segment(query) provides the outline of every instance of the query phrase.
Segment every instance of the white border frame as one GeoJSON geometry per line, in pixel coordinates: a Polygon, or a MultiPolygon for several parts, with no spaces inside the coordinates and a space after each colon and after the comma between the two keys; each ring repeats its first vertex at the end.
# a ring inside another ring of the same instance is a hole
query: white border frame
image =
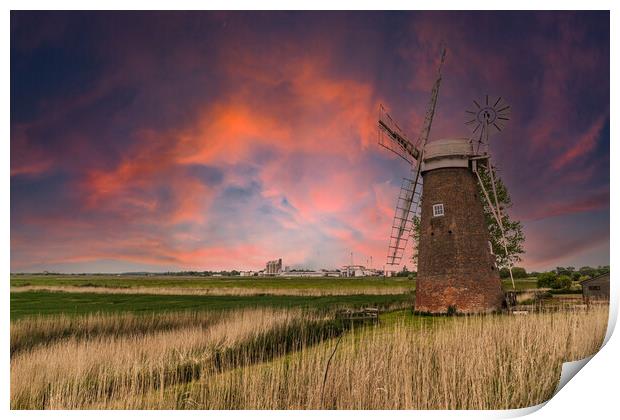
{"type": "MultiPolygon", "coordinates": [[[[485,9],[506,10],[610,10],[611,60],[610,83],[611,93],[610,116],[613,121],[610,125],[610,138],[616,138],[617,86],[614,74],[618,74],[618,51],[613,48],[618,45],[618,31],[615,29],[620,21],[613,7],[614,1],[534,1],[530,0],[497,2],[473,0],[466,3],[453,0],[441,2],[426,2],[350,0],[337,2],[324,0],[288,2],[275,0],[252,1],[248,0],[231,0],[224,2],[181,0],[170,2],[155,0],[147,2],[114,0],[84,3],[73,0],[60,0],[53,2],[39,0],[9,1],[4,3],[8,6],[3,17],[5,29],[2,34],[4,57],[10,57],[10,10],[45,10],[53,6],[57,9],[117,10],[196,10],[205,8],[214,10],[275,9],[302,10],[322,9],[326,10],[351,9],[374,10],[404,10],[414,7],[418,10],[477,10],[485,9]]],[[[588,363],[589,367],[579,374],[579,379],[571,381],[546,404],[518,410],[494,411],[460,411],[456,412],[436,411],[390,411],[389,416],[396,419],[456,417],[471,418],[502,418],[519,416],[538,411],[531,418],[560,418],[564,419],[609,418],[609,413],[617,412],[618,357],[620,346],[617,337],[611,337],[617,319],[618,309],[618,293],[612,273],[610,317],[605,346],[588,363]]],[[[2,208],[1,232],[3,240],[1,257],[3,270],[6,275],[2,287],[7,305],[2,314],[3,321],[2,348],[5,362],[2,366],[2,384],[0,395],[4,409],[9,412],[10,361],[9,350],[9,325],[10,215],[8,203],[10,199],[10,141],[4,141],[0,157],[5,175],[1,180],[2,208]]],[[[385,412],[325,411],[150,411],[147,415],[153,419],[187,418],[208,416],[215,419],[246,418],[259,419],[300,418],[350,418],[361,415],[380,416],[385,412]]],[[[9,416],[17,418],[82,418],[86,415],[95,418],[105,418],[112,415],[121,418],[129,418],[145,414],[132,411],[48,411],[10,411],[9,416]]],[[[620,173],[617,147],[613,141],[610,145],[611,178],[610,183],[610,214],[615,214],[619,211],[617,189],[620,173]]],[[[4,98],[2,102],[5,139],[10,139],[10,66],[6,63],[2,66],[4,93],[4,98]]],[[[618,224],[613,217],[610,224],[611,232],[610,245],[611,261],[619,261],[618,248],[614,246],[618,231],[618,224]]]]}

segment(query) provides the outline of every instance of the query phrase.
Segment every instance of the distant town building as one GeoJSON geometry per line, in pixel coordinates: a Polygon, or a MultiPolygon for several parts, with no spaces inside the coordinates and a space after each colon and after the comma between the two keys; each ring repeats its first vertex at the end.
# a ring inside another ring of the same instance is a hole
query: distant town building
{"type": "Polygon", "coordinates": [[[303,270],[299,270],[285,271],[279,275],[286,277],[340,277],[342,273],[338,270],[305,270],[301,269],[303,270]]]}
{"type": "Polygon", "coordinates": [[[357,277],[372,276],[376,276],[380,275],[379,271],[372,269],[366,267],[361,265],[348,265],[343,267],[341,271],[341,277],[357,277]]]}
{"type": "Polygon", "coordinates": [[[253,276],[270,276],[293,277],[353,277],[376,276],[383,275],[383,272],[375,269],[366,268],[365,266],[355,265],[344,266],[343,270],[333,269],[324,269],[316,270],[304,268],[300,268],[294,269],[288,266],[283,267],[282,258],[276,260],[268,261],[265,269],[258,271],[240,271],[239,275],[244,277],[253,276]]]}
{"type": "Polygon", "coordinates": [[[267,262],[265,271],[265,275],[279,275],[282,271],[282,260],[280,257],[280,259],[267,262]]]}
{"type": "Polygon", "coordinates": [[[255,276],[256,274],[256,272],[254,271],[241,271],[239,275],[245,277],[255,276]]]}
{"type": "Polygon", "coordinates": [[[292,271],[284,272],[280,275],[287,277],[324,277],[324,273],[320,271],[308,270],[296,270],[292,271]]]}
{"type": "Polygon", "coordinates": [[[597,276],[593,278],[581,281],[582,291],[583,297],[586,302],[597,300],[601,301],[606,300],[608,301],[610,297],[610,274],[608,273],[597,276]]]}
{"type": "Polygon", "coordinates": [[[339,270],[322,270],[324,276],[329,277],[341,277],[342,275],[341,271],[339,270]]]}

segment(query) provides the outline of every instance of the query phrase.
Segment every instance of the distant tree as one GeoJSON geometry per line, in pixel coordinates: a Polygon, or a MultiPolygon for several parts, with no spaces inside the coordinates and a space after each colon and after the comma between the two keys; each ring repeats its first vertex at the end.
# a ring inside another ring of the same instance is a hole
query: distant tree
{"type": "Polygon", "coordinates": [[[604,274],[609,273],[610,269],[609,264],[604,266],[599,266],[595,268],[588,266],[584,266],[575,271],[572,276],[574,280],[578,278],[581,279],[582,277],[591,278],[604,274]]]}
{"type": "MultiPolygon", "coordinates": [[[[500,278],[504,278],[502,279],[509,278],[510,276],[510,272],[508,268],[506,267],[501,267],[499,271],[500,278]]],[[[514,271],[513,272],[514,274],[514,271]]]]}
{"type": "MultiPolygon", "coordinates": [[[[507,188],[495,170],[493,172],[497,197],[501,213],[501,221],[504,229],[504,233],[506,240],[506,249],[503,245],[501,230],[499,225],[488,203],[482,190],[479,185],[479,195],[483,205],[486,222],[490,232],[492,250],[496,257],[496,262],[499,268],[514,266],[514,264],[521,261],[521,256],[524,252],[523,245],[525,238],[520,221],[513,220],[508,214],[507,210],[512,206],[511,198],[507,188]]],[[[491,179],[487,168],[479,168],[480,178],[494,206],[493,189],[491,179]]]]}
{"type": "Polygon", "coordinates": [[[551,271],[552,272],[548,272],[540,273],[537,277],[537,287],[542,288],[549,288],[553,287],[553,285],[557,278],[557,274],[555,272],[551,271]]]}
{"type": "Polygon", "coordinates": [[[572,285],[572,278],[567,275],[558,275],[552,284],[552,288],[555,289],[569,289],[572,285]]]}
{"type": "Polygon", "coordinates": [[[579,269],[579,273],[583,276],[593,277],[596,275],[597,271],[596,269],[589,266],[584,266],[579,269]]]}
{"type": "Polygon", "coordinates": [[[595,275],[600,275],[609,273],[610,271],[610,269],[609,265],[604,265],[606,266],[598,266],[597,270],[597,274],[595,275]]]}
{"type": "Polygon", "coordinates": [[[550,288],[555,289],[569,289],[572,285],[573,281],[571,276],[565,275],[566,274],[558,275],[556,270],[544,273],[540,273],[537,278],[537,283],[538,287],[550,288]]]}
{"type": "Polygon", "coordinates": [[[402,270],[395,275],[398,277],[408,277],[410,273],[410,272],[405,264],[402,270]]]}
{"type": "Polygon", "coordinates": [[[572,276],[573,273],[575,269],[576,268],[568,266],[570,267],[556,267],[555,272],[558,276],[563,276],[561,275],[568,276],[572,276]]]}
{"type": "Polygon", "coordinates": [[[525,278],[527,277],[527,273],[524,267],[513,267],[512,271],[514,279],[515,278],[525,278]]]}

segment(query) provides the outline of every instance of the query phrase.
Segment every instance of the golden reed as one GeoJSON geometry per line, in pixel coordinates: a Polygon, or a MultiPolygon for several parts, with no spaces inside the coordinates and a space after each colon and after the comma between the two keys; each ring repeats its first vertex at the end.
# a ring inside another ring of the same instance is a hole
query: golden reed
{"type": "MultiPolygon", "coordinates": [[[[11,356],[11,408],[73,409],[77,408],[210,409],[497,409],[524,407],[540,403],[550,397],[558,381],[562,362],[582,358],[599,350],[605,333],[608,315],[607,307],[597,307],[588,311],[543,313],[521,316],[495,315],[431,319],[424,323],[414,323],[409,316],[374,327],[361,328],[343,335],[341,340],[315,335],[300,326],[325,322],[325,318],[296,311],[246,310],[214,315],[191,315],[205,319],[185,325],[181,322],[164,329],[120,328],[112,332],[103,328],[88,334],[75,333],[68,337],[22,347],[11,356]]],[[[86,330],[93,331],[92,323],[119,322],[106,319],[121,318],[128,315],[115,315],[85,322],[86,330]]]]}

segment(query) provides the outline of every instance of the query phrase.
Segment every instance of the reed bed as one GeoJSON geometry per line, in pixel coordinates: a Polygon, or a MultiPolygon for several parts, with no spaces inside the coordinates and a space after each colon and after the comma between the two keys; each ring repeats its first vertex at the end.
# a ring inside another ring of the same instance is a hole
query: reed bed
{"type": "Polygon", "coordinates": [[[306,347],[291,357],[245,369],[237,369],[203,379],[195,384],[179,386],[163,396],[152,396],[137,403],[135,399],[118,400],[112,405],[94,405],[100,408],[271,409],[508,409],[536,405],[550,398],[558,382],[563,362],[582,358],[597,352],[605,334],[608,314],[606,308],[595,308],[587,312],[561,312],[536,314],[523,317],[509,316],[480,316],[454,319],[447,322],[422,323],[422,329],[412,328],[411,323],[400,321],[389,327],[363,330],[315,348],[306,347]]]}
{"type": "Polygon", "coordinates": [[[100,322],[99,319],[85,318],[74,327],[85,332],[64,339],[17,352],[11,357],[11,408],[82,408],[94,403],[103,404],[131,395],[137,397],[153,390],[165,391],[166,387],[199,378],[205,371],[214,372],[220,370],[223,364],[239,366],[238,351],[244,351],[247,362],[261,362],[290,351],[305,337],[309,339],[315,335],[332,336],[337,333],[323,318],[293,310],[256,309],[222,313],[215,316],[208,314],[194,314],[194,324],[189,326],[181,325],[188,318],[182,314],[170,315],[179,317],[175,328],[143,333],[142,328],[145,324],[134,321],[141,326],[133,331],[129,328],[120,329],[120,335],[99,334],[89,337],[86,332],[92,331],[91,324],[115,324],[114,320],[100,322]]]}
{"type": "Polygon", "coordinates": [[[141,286],[129,287],[105,287],[71,286],[31,285],[27,286],[14,286],[10,288],[11,293],[34,291],[42,291],[76,293],[128,294],[174,295],[203,296],[261,296],[265,295],[282,296],[343,296],[359,294],[370,295],[396,295],[409,293],[414,289],[410,287],[399,286],[379,287],[366,286],[321,288],[303,288],[247,287],[217,287],[195,288],[169,287],[145,287],[141,286]]]}
{"type": "Polygon", "coordinates": [[[190,390],[185,396],[189,406],[201,408],[277,408],[380,409],[499,409],[523,407],[540,403],[550,397],[557,383],[563,361],[579,359],[597,351],[604,336],[607,319],[607,310],[595,310],[585,313],[561,313],[532,315],[527,317],[488,316],[461,318],[442,324],[441,328],[425,327],[416,331],[403,321],[387,329],[365,330],[359,335],[347,337],[334,354],[328,375],[324,375],[332,349],[308,353],[285,363],[262,366],[255,371],[235,372],[215,378],[190,390]],[[263,388],[263,396],[259,399],[254,392],[263,388]]]}
{"type": "Polygon", "coordinates": [[[62,314],[45,317],[30,317],[12,322],[10,330],[10,344],[11,354],[31,348],[41,344],[49,345],[56,341],[71,337],[76,339],[83,338],[87,339],[99,336],[109,336],[138,335],[184,327],[197,327],[206,328],[220,321],[225,314],[218,312],[191,312],[154,313],[137,315],[129,313],[125,313],[112,316],[99,313],[77,316],[69,316],[62,314]]]}
{"type": "Polygon", "coordinates": [[[325,319],[311,318],[299,312],[265,311],[242,311],[209,327],[180,329],[134,337],[81,339],[73,338],[18,353],[11,362],[11,407],[19,408],[268,409],[501,409],[531,406],[549,399],[558,382],[562,362],[582,358],[598,351],[605,334],[608,312],[606,307],[596,307],[586,311],[564,311],[523,316],[493,315],[433,319],[415,323],[410,315],[376,327],[365,327],[336,338],[342,331],[325,329],[325,319]],[[202,367],[196,375],[183,373],[183,366],[202,367]]]}

